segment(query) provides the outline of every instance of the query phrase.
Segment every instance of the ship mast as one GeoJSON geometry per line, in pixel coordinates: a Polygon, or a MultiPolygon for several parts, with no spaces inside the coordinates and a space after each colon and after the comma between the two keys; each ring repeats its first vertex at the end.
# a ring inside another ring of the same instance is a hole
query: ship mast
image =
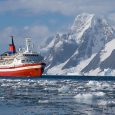
{"type": "Polygon", "coordinates": [[[25,38],[26,42],[26,52],[32,52],[32,47],[31,42],[31,38],[25,38]]]}

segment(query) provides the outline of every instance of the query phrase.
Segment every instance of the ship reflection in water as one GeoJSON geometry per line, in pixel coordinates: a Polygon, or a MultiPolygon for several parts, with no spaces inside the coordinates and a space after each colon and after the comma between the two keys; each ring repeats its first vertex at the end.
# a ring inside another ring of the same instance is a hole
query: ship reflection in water
{"type": "Polygon", "coordinates": [[[113,115],[115,112],[115,85],[114,81],[91,81],[67,80],[61,79],[63,80],[55,79],[57,80],[45,79],[0,79],[0,114],[3,115],[66,115],[77,115],[75,114],[82,115],[103,115],[101,114],[108,115],[113,115]]]}

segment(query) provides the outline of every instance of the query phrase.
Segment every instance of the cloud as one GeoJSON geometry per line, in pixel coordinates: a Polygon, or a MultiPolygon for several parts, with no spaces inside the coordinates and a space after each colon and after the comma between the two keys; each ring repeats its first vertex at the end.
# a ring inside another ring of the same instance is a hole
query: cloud
{"type": "Polygon", "coordinates": [[[50,31],[48,27],[43,25],[35,25],[31,26],[25,26],[20,28],[12,27],[8,26],[10,27],[5,27],[4,29],[0,31],[0,35],[2,39],[3,37],[3,39],[9,37],[13,35],[15,36],[19,36],[19,35],[24,37],[28,37],[26,36],[30,37],[39,38],[39,39],[47,37],[49,34],[50,36],[50,31]]]}
{"type": "Polygon", "coordinates": [[[12,32],[13,33],[14,30],[15,32],[15,29],[11,27],[8,27],[4,28],[4,29],[0,31],[0,50],[1,48],[0,52],[0,54],[2,50],[3,50],[7,51],[8,47],[9,42],[10,44],[10,39],[9,39],[12,34],[13,36],[12,32]]]}
{"type": "Polygon", "coordinates": [[[39,45],[39,44],[41,45],[43,41],[44,40],[50,35],[50,31],[48,27],[43,25],[34,25],[32,26],[25,26],[20,28],[12,27],[8,26],[10,27],[6,27],[0,31],[0,49],[5,50],[9,49],[8,48],[8,44],[11,42],[10,37],[12,35],[14,36],[15,42],[18,48],[19,47],[23,45],[24,45],[24,38],[29,37],[31,37],[34,44],[39,45]],[[7,47],[4,47],[5,46],[7,47]]]}
{"type": "Polygon", "coordinates": [[[1,38],[0,42],[1,44],[5,44],[9,42],[9,40],[10,36],[18,34],[17,33],[17,32],[16,28],[12,27],[8,26],[10,27],[6,27],[0,31],[0,38],[1,38]]]}
{"type": "MultiPolygon", "coordinates": [[[[9,36],[13,35],[17,38],[16,39],[17,44],[21,44],[21,41],[25,41],[22,39],[25,37],[32,37],[36,43],[37,44],[41,43],[42,40],[48,37],[49,37],[50,34],[54,34],[52,33],[58,30],[55,29],[58,29],[62,31],[66,28],[67,28],[67,23],[71,22],[69,21],[71,20],[67,21],[68,16],[69,17],[75,17],[77,14],[85,12],[92,13],[94,13],[98,15],[104,15],[110,19],[115,26],[115,20],[114,22],[115,15],[115,11],[114,7],[115,3],[115,0],[0,0],[0,15],[3,14],[9,14],[9,16],[12,12],[15,16],[14,17],[18,16],[17,15],[21,16],[25,16],[29,15],[31,18],[33,14],[34,15],[37,16],[41,14],[47,14],[44,16],[48,16],[44,21],[43,19],[42,25],[36,21],[37,20],[32,19],[33,21],[29,23],[26,23],[27,17],[26,18],[20,17],[20,19],[24,20],[24,23],[19,23],[17,28],[16,26],[17,22],[17,18],[12,24],[15,26],[9,26],[9,23],[5,23],[5,26],[7,25],[7,27],[2,27],[2,30],[0,30],[0,46],[1,48],[5,48],[4,45],[9,44],[9,36]],[[49,22],[50,23],[49,25],[47,21],[45,24],[45,20],[47,20],[48,21],[48,17],[52,16],[51,13],[56,14],[57,12],[58,16],[56,18],[56,15],[54,19],[54,17],[49,18],[50,19],[49,22]],[[59,16],[64,16],[64,18],[59,18],[62,19],[58,21],[59,16]],[[24,25],[28,24],[27,25],[27,26],[24,25]]],[[[8,21],[12,20],[10,16],[8,21]]],[[[45,17],[43,17],[39,20],[41,20],[45,17]]]]}
{"type": "Polygon", "coordinates": [[[40,26],[35,25],[37,26],[33,26],[28,29],[31,35],[35,37],[41,37],[39,38],[47,37],[50,33],[48,27],[39,25],[40,26]]]}
{"type": "Polygon", "coordinates": [[[86,12],[100,14],[105,14],[113,11],[114,10],[114,6],[115,2],[114,0],[5,0],[3,3],[3,0],[0,4],[0,12],[4,12],[11,11],[13,12],[23,10],[24,13],[41,14],[39,13],[54,12],[52,13],[58,12],[64,15],[76,15],[78,13],[82,12],[86,12]]]}
{"type": "Polygon", "coordinates": [[[110,13],[112,14],[108,14],[108,18],[113,21],[115,21],[115,13],[110,13]]]}

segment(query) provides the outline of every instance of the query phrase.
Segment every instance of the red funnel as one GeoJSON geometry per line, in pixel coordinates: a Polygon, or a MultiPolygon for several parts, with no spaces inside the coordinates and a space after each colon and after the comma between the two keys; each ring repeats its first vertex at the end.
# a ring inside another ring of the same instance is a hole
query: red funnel
{"type": "Polygon", "coordinates": [[[13,36],[11,36],[12,40],[12,44],[9,44],[9,51],[13,53],[16,53],[15,44],[14,46],[13,36]]]}

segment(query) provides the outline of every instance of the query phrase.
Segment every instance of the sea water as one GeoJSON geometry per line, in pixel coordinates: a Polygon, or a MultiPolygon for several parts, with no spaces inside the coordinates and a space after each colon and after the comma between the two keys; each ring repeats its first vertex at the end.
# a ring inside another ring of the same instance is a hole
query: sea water
{"type": "Polygon", "coordinates": [[[113,81],[106,81],[100,80],[102,81],[94,80],[87,80],[67,79],[47,79],[49,78],[43,79],[30,79],[32,78],[22,79],[18,78],[16,79],[9,79],[3,78],[1,79],[0,80],[0,115],[115,115],[115,82],[113,81]]]}

